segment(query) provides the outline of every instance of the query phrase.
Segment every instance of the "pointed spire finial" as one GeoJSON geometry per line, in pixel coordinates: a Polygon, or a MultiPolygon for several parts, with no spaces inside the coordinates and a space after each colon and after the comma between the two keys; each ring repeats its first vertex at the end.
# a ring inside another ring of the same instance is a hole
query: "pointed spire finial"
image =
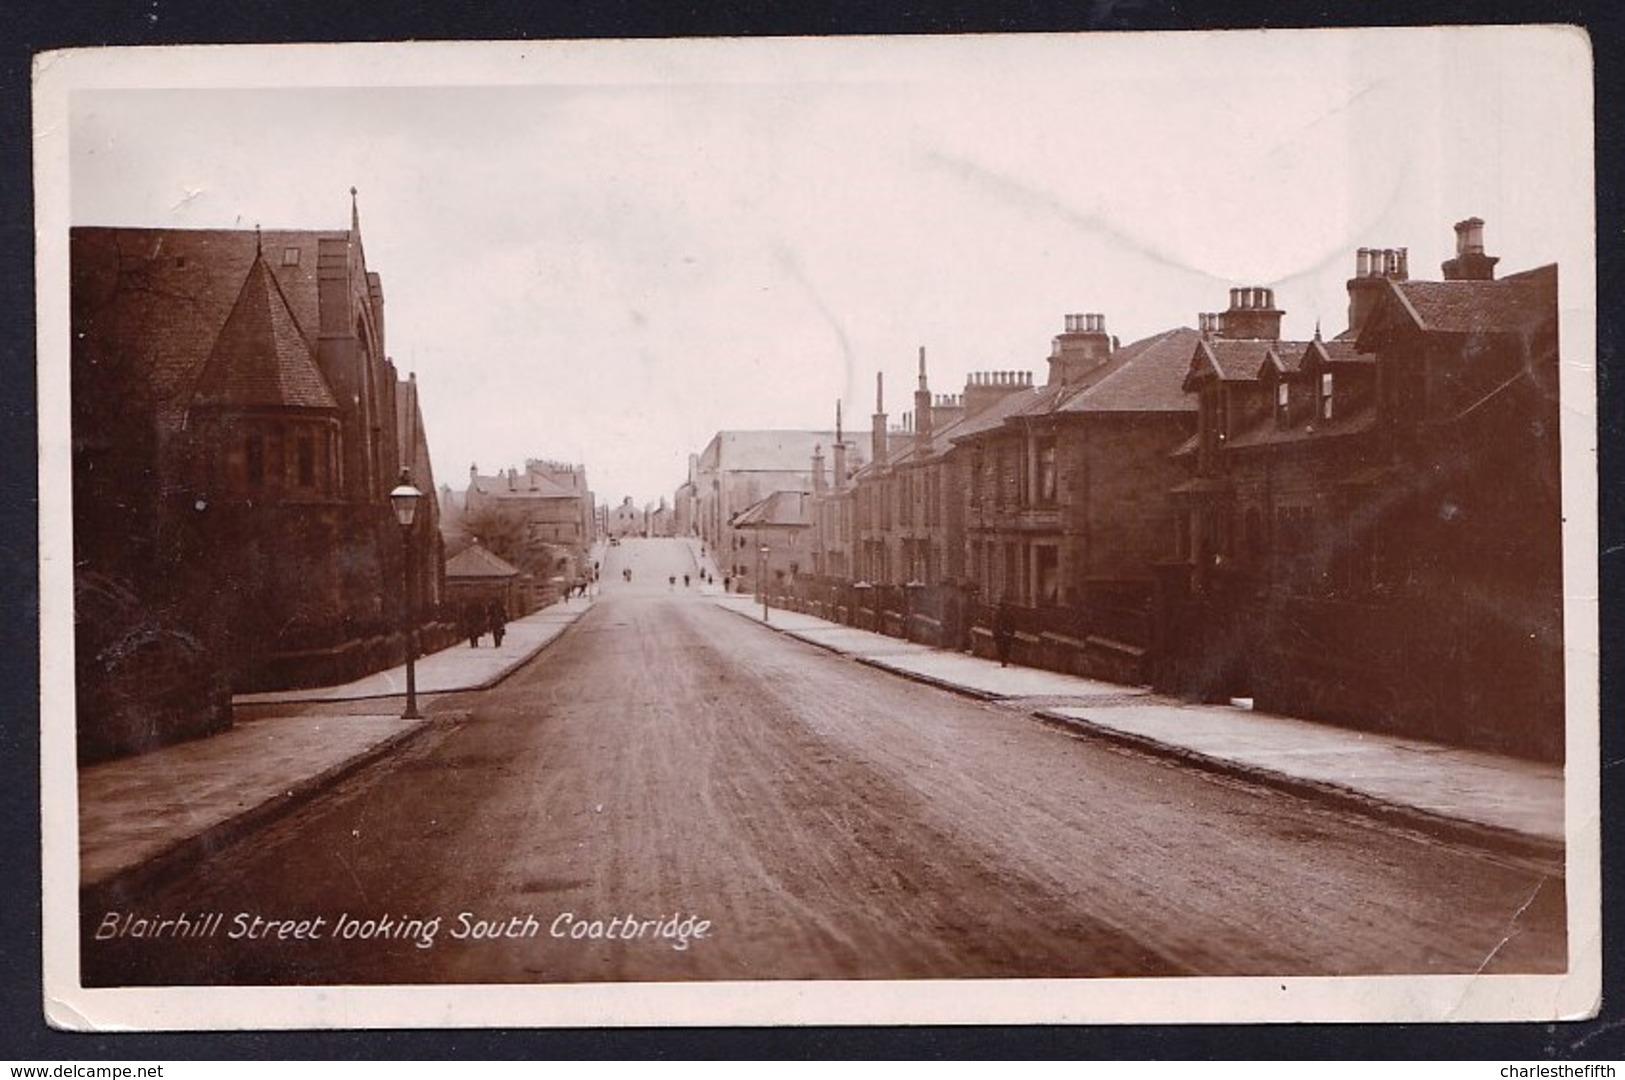
{"type": "Polygon", "coordinates": [[[838,398],[836,405],[836,444],[843,442],[842,423],[842,406],[841,399],[838,398]]]}
{"type": "Polygon", "coordinates": [[[359,219],[357,197],[358,192],[356,187],[352,185],[349,190],[352,198],[352,213],[351,232],[359,232],[359,219]]]}
{"type": "Polygon", "coordinates": [[[1317,318],[1315,323],[1314,334],[1314,341],[1321,341],[1321,324],[1319,318],[1317,318]]]}
{"type": "Polygon", "coordinates": [[[256,256],[258,257],[263,255],[261,227],[257,221],[255,225],[256,247],[256,256]]]}

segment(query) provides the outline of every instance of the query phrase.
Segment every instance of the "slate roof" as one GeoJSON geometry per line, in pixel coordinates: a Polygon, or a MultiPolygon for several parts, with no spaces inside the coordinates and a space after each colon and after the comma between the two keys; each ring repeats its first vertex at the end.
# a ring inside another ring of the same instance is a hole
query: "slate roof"
{"type": "Polygon", "coordinates": [[[1368,432],[1376,426],[1376,414],[1374,408],[1368,407],[1358,411],[1337,416],[1330,420],[1318,420],[1311,424],[1296,424],[1287,428],[1280,428],[1273,418],[1229,438],[1224,445],[1229,449],[1268,445],[1278,445],[1331,438],[1368,432]]]}
{"type": "Polygon", "coordinates": [[[1493,281],[1420,281],[1396,283],[1395,288],[1421,330],[1438,333],[1523,333],[1551,317],[1551,302],[1555,292],[1548,292],[1538,277],[1539,271],[1531,271],[1493,281]]]}
{"type": "Polygon", "coordinates": [[[957,442],[983,433],[1001,426],[1006,419],[1024,411],[1043,395],[1045,386],[1012,391],[979,412],[965,418],[945,433],[950,441],[957,442]]]}
{"type": "Polygon", "coordinates": [[[533,471],[519,472],[510,491],[508,473],[500,473],[494,476],[480,475],[472,479],[471,486],[483,496],[498,499],[580,499],[583,492],[567,486],[545,473],[533,471]]]}
{"type": "Polygon", "coordinates": [[[1051,414],[1059,402],[1079,388],[1077,385],[1071,386],[1060,384],[1051,385],[1047,383],[1036,387],[1033,396],[1010,415],[1012,416],[1041,416],[1051,414]]]}
{"type": "Polygon", "coordinates": [[[1118,350],[1121,360],[1105,378],[1065,399],[1055,411],[1060,414],[1123,412],[1193,412],[1198,404],[1183,388],[1190,358],[1201,335],[1194,329],[1179,326],[1125,346],[1118,350]]]}
{"type": "Polygon", "coordinates": [[[317,365],[311,345],[294,316],[281,289],[262,257],[254,258],[238,296],[199,374],[191,406],[241,409],[284,407],[337,410],[338,404],[317,365]]]}
{"type": "Polygon", "coordinates": [[[445,576],[449,579],[487,579],[510,578],[520,576],[523,572],[480,545],[476,542],[445,562],[445,576]]]}
{"type": "Polygon", "coordinates": [[[1329,341],[1317,339],[1310,342],[1303,352],[1297,354],[1292,366],[1287,369],[1293,371],[1301,370],[1313,354],[1320,363],[1334,366],[1344,364],[1375,364],[1376,354],[1360,351],[1352,339],[1340,337],[1329,341]]]}
{"type": "MultiPolygon", "coordinates": [[[[1217,372],[1219,378],[1224,381],[1250,381],[1256,378],[1268,355],[1273,352],[1285,363],[1291,362],[1287,358],[1301,356],[1308,342],[1270,340],[1266,339],[1240,339],[1204,338],[1199,342],[1197,355],[1204,358],[1210,370],[1217,372]]],[[[1195,374],[1194,365],[1190,374],[1195,374]]]]}
{"type": "Polygon", "coordinates": [[[758,526],[765,527],[794,527],[810,525],[806,510],[807,493],[795,491],[775,491],[736,515],[732,523],[734,528],[758,526]]]}
{"type": "MultiPolygon", "coordinates": [[[[815,446],[822,444],[828,454],[835,441],[835,433],[831,431],[787,430],[726,430],[717,432],[701,457],[703,467],[732,472],[808,472],[815,446]]],[[[853,465],[863,457],[867,444],[867,432],[844,431],[844,435],[849,445],[848,458],[853,465]]]]}
{"type": "Polygon", "coordinates": [[[424,429],[417,381],[413,378],[398,381],[396,399],[396,424],[401,460],[409,465],[413,484],[427,493],[435,490],[435,485],[432,467],[428,451],[428,441],[424,429]]]}
{"type": "MultiPolygon", "coordinates": [[[[253,231],[79,227],[70,230],[71,299],[74,327],[87,335],[89,346],[124,354],[144,376],[154,396],[160,430],[170,433],[180,427],[202,369],[237,302],[257,254],[256,237],[253,231]]],[[[275,280],[295,324],[312,336],[319,326],[317,283],[318,252],[324,241],[348,246],[349,231],[271,231],[262,233],[265,267],[275,280]],[[286,266],[283,252],[298,252],[286,266]]]]}

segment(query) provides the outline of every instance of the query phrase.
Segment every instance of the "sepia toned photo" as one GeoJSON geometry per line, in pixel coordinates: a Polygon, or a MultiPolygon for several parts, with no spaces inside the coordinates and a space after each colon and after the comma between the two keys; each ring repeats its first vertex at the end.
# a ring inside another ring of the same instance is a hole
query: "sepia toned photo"
{"type": "Polygon", "coordinates": [[[46,1012],[55,1025],[85,1029],[531,1025],[1561,1020],[1594,1014],[1600,990],[1596,627],[1595,242],[1589,42],[1562,26],[1294,32],[119,49],[53,54],[37,64],[46,1012]]]}

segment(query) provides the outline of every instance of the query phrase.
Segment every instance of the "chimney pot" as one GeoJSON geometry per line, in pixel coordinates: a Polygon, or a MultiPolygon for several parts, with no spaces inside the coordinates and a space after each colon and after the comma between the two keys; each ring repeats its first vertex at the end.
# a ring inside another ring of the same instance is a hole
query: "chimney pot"
{"type": "Polygon", "coordinates": [[[1483,232],[1484,220],[1473,216],[1454,225],[1457,236],[1457,254],[1482,254],[1484,250],[1483,241],[1483,232]]]}

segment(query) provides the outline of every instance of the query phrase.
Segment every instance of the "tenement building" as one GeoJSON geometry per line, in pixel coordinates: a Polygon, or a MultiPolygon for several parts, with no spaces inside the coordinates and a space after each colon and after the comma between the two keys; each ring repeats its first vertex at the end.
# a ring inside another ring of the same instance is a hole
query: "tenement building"
{"type": "Polygon", "coordinates": [[[337,682],[400,660],[405,605],[432,614],[442,585],[437,503],[415,380],[402,381],[386,352],[383,292],[379,276],[368,269],[354,205],[349,228],[329,231],[78,228],[71,232],[72,402],[80,747],[90,757],[137,749],[228,723],[227,691],[337,682]],[[408,548],[387,498],[405,467],[425,497],[411,534],[412,586],[404,575],[408,548]]]}
{"type": "Polygon", "coordinates": [[[1018,660],[1082,674],[1141,681],[1150,638],[1154,555],[1160,552],[1173,523],[1166,490],[1179,476],[1169,455],[1193,430],[1196,410],[1181,386],[1196,330],[1176,327],[1122,347],[1106,333],[1104,315],[1070,315],[1052,350],[1048,383],[1036,398],[999,420],[955,439],[969,461],[965,540],[968,578],[987,602],[1007,604],[1019,631],[1012,651],[1018,660]]]}
{"type": "Polygon", "coordinates": [[[1173,562],[1165,566],[1158,625],[1159,681],[1166,688],[1206,698],[1249,696],[1260,709],[1553,759],[1563,754],[1562,583],[1556,266],[1497,277],[1477,218],[1458,223],[1456,255],[1443,264],[1443,281],[1412,281],[1405,249],[1361,249],[1349,284],[1349,328],[1332,340],[1281,342],[1270,290],[1235,289],[1230,311],[1203,319],[1204,337],[1191,352],[1185,386],[1200,407],[1197,433],[1176,455],[1187,475],[1170,489],[1180,513],[1173,562]]]}
{"type": "Polygon", "coordinates": [[[994,609],[1002,605],[1018,624],[1018,661],[1138,682],[1149,643],[1154,558],[1161,555],[1174,515],[1165,490],[1180,478],[1170,453],[1194,430],[1195,408],[1181,386],[1196,331],[1180,327],[1123,347],[1106,332],[1103,315],[1067,315],[1064,330],[1052,343],[1049,377],[1041,386],[1023,371],[973,371],[960,394],[932,394],[922,349],[913,411],[892,431],[878,377],[870,463],[825,485],[822,449],[815,457],[814,539],[817,579],[797,590],[810,610],[853,624],[931,643],[991,652],[994,609]]]}
{"type": "MultiPolygon", "coordinates": [[[[595,501],[583,465],[540,459],[527,459],[523,470],[511,467],[493,474],[480,474],[477,465],[470,466],[468,484],[455,530],[457,550],[474,540],[530,577],[535,589],[522,593],[541,606],[555,602],[569,585],[590,575],[589,548],[596,534],[595,501]]],[[[528,607],[513,614],[525,614],[528,607]]]]}

